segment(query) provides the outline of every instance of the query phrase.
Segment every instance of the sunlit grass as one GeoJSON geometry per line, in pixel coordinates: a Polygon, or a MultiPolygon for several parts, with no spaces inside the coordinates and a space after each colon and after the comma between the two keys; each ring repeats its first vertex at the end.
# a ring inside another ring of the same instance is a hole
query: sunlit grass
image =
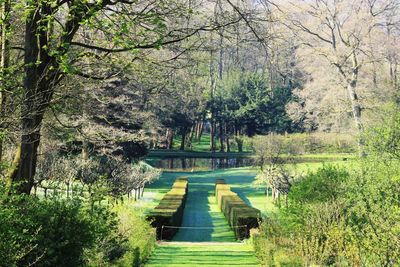
{"type": "Polygon", "coordinates": [[[260,266],[253,252],[251,245],[245,244],[198,244],[175,244],[177,243],[169,245],[162,245],[157,247],[154,253],[146,265],[147,267],[166,266],[168,267],[179,266],[195,267],[202,266],[260,266]]]}
{"type": "MultiPolygon", "coordinates": [[[[200,151],[205,152],[210,151],[210,134],[203,134],[201,138],[201,140],[194,140],[192,143],[192,150],[195,151],[200,151]]],[[[180,149],[181,140],[181,136],[175,136],[173,145],[173,149],[180,149]]],[[[235,142],[233,137],[231,137],[230,142],[230,148],[232,152],[236,152],[238,151],[236,142],[235,142]]],[[[245,141],[243,144],[243,151],[246,152],[252,152],[251,148],[250,143],[249,143],[245,141]]],[[[216,151],[220,151],[220,144],[219,139],[216,139],[216,151]]]]}

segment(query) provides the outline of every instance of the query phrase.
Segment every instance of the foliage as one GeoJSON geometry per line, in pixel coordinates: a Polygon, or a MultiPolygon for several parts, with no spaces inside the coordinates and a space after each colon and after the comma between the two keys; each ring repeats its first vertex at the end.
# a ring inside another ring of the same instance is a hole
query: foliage
{"type": "Polygon", "coordinates": [[[226,86],[221,91],[218,99],[215,104],[215,109],[222,114],[224,120],[230,120],[235,121],[245,128],[247,136],[269,132],[283,132],[292,130],[289,117],[286,115],[286,111],[284,107],[291,99],[291,93],[290,88],[269,88],[265,77],[251,72],[242,74],[234,73],[233,77],[221,86],[226,86]]]}
{"type": "Polygon", "coordinates": [[[91,266],[140,266],[148,257],[154,248],[155,242],[155,234],[154,230],[142,216],[142,212],[132,206],[132,202],[128,201],[129,202],[118,203],[111,209],[118,223],[116,232],[114,234],[113,239],[98,240],[97,246],[95,246],[85,250],[85,255],[87,255],[87,264],[91,266]]]}
{"type": "Polygon", "coordinates": [[[357,164],[350,171],[340,168],[326,165],[302,178],[296,180],[288,195],[289,199],[288,208],[280,209],[277,216],[272,218],[268,225],[264,225],[261,229],[261,233],[255,234],[255,245],[261,259],[267,260],[269,254],[273,258],[282,250],[295,254],[306,265],[375,266],[387,266],[399,264],[400,253],[398,249],[400,233],[400,170],[395,147],[386,145],[398,134],[397,119],[397,111],[382,126],[367,130],[364,138],[366,142],[366,150],[370,153],[367,157],[359,159],[357,164]]]}
{"type": "Polygon", "coordinates": [[[256,136],[251,139],[252,146],[259,161],[268,162],[273,162],[277,161],[279,156],[284,154],[291,155],[311,154],[322,153],[353,153],[357,151],[357,142],[356,137],[349,134],[316,132],[311,133],[299,133],[283,135],[272,134],[256,136]]]}
{"type": "Polygon", "coordinates": [[[374,155],[379,156],[390,159],[394,159],[399,160],[400,158],[400,108],[395,106],[391,106],[385,109],[384,115],[382,119],[383,122],[379,126],[371,127],[364,133],[365,137],[364,137],[366,144],[366,152],[374,155]]]}
{"type": "MultiPolygon", "coordinates": [[[[4,187],[2,186],[2,196],[0,208],[0,234],[2,242],[0,242],[0,261],[2,266],[27,266],[33,264],[37,266],[82,266],[87,259],[84,250],[95,246],[100,242],[119,247],[118,235],[116,231],[116,222],[112,213],[106,207],[98,206],[91,210],[83,201],[76,199],[62,199],[52,198],[43,200],[30,196],[7,196],[3,194],[4,187]]],[[[110,251],[108,261],[114,252],[110,251]]]]}
{"type": "Polygon", "coordinates": [[[155,245],[156,237],[154,229],[149,224],[141,214],[141,211],[133,208],[128,203],[116,205],[113,210],[116,211],[119,221],[118,230],[128,241],[127,253],[117,262],[117,266],[138,266],[144,262],[149,257],[153,250],[155,245]]]}
{"type": "Polygon", "coordinates": [[[314,172],[308,174],[307,177],[297,179],[293,186],[293,188],[290,192],[290,196],[289,199],[292,203],[294,205],[298,204],[302,205],[307,204],[322,203],[328,201],[333,201],[337,200],[341,196],[344,191],[343,184],[349,177],[349,173],[345,170],[334,166],[326,165],[314,172]]]}

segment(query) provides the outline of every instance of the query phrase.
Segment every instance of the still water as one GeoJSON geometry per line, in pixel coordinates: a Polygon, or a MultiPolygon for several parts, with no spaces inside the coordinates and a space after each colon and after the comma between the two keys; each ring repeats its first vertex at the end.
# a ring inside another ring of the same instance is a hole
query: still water
{"type": "Polygon", "coordinates": [[[171,170],[201,170],[218,169],[233,168],[251,166],[253,165],[254,161],[252,158],[178,158],[148,158],[146,161],[151,165],[157,168],[171,170]]]}

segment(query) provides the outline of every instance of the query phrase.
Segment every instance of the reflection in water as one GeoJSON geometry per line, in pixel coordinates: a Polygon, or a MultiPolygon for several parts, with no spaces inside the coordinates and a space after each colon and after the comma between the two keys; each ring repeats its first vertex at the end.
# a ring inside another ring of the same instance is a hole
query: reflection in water
{"type": "Polygon", "coordinates": [[[254,160],[250,158],[167,158],[159,159],[151,158],[147,161],[155,167],[163,169],[214,169],[233,168],[240,167],[253,166],[254,160]]]}

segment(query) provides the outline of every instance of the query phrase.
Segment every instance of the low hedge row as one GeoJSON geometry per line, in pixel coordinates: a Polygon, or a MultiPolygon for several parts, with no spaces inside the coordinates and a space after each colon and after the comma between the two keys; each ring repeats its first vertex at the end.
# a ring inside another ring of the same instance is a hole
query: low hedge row
{"type": "Polygon", "coordinates": [[[164,195],[159,204],[155,207],[153,211],[147,215],[147,220],[151,221],[152,227],[156,228],[157,239],[171,240],[176,233],[179,228],[164,228],[164,226],[172,226],[177,227],[181,226],[182,220],[188,189],[188,179],[185,177],[181,177],[176,179],[171,189],[168,193],[164,195]]]}
{"type": "Polygon", "coordinates": [[[229,185],[225,183],[224,179],[217,179],[216,182],[216,190],[215,188],[217,202],[219,207],[225,216],[235,233],[236,238],[241,240],[250,237],[250,229],[258,227],[261,216],[261,214],[259,210],[248,205],[235,193],[231,190],[229,185]]]}

